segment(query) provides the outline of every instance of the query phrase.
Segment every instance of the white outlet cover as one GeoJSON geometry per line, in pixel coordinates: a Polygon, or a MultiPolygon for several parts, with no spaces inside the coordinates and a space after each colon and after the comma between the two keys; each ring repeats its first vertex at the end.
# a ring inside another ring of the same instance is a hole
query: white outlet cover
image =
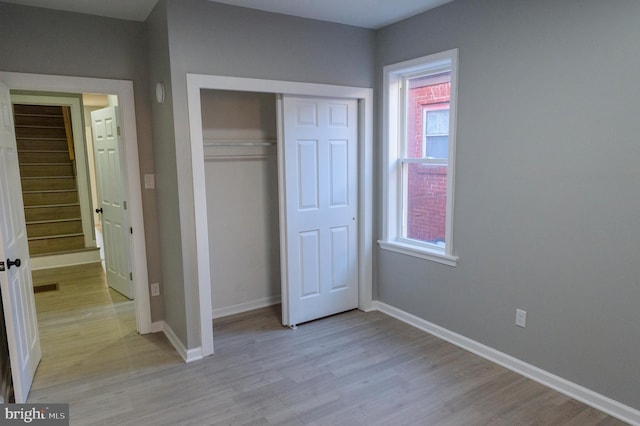
{"type": "Polygon", "coordinates": [[[151,286],[151,295],[154,296],[159,296],[160,294],[160,292],[159,283],[152,283],[151,286]]]}
{"type": "Polygon", "coordinates": [[[154,189],[155,187],[155,175],[153,174],[145,174],[144,177],[144,185],[145,189],[154,189]]]}
{"type": "Polygon", "coordinates": [[[516,325],[525,328],[526,326],[526,322],[527,312],[523,310],[517,308],[516,313],[516,325]]]}

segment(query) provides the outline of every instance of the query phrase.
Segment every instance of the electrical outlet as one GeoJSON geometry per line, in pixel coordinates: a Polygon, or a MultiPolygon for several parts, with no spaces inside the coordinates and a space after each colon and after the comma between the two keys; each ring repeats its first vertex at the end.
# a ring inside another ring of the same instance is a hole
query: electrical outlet
{"type": "Polygon", "coordinates": [[[151,286],[151,296],[159,296],[160,294],[160,290],[159,283],[152,283],[151,286]]]}
{"type": "Polygon", "coordinates": [[[527,312],[523,310],[519,309],[516,309],[516,318],[515,322],[517,326],[524,328],[526,327],[526,322],[527,312]]]}
{"type": "Polygon", "coordinates": [[[145,174],[144,177],[144,185],[145,189],[155,189],[155,175],[153,174],[145,174]]]}

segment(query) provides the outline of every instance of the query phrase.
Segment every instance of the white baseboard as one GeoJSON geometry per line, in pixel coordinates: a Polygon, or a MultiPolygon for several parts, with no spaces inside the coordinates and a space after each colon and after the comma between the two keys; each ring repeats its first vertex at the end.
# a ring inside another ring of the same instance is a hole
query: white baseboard
{"type": "Polygon", "coordinates": [[[273,296],[266,298],[257,300],[243,303],[231,306],[220,308],[212,309],[212,319],[219,318],[249,311],[277,304],[281,302],[281,296],[273,296]]]}
{"type": "Polygon", "coordinates": [[[442,339],[544,385],[630,424],[640,425],[640,411],[558,376],[497,350],[425,320],[382,302],[374,301],[374,306],[377,310],[426,332],[442,339]]]}
{"type": "Polygon", "coordinates": [[[201,347],[187,349],[167,323],[163,321],[162,330],[165,335],[183,359],[188,363],[199,360],[203,358],[202,353],[201,347]]]}
{"type": "Polygon", "coordinates": [[[99,249],[91,250],[69,253],[45,256],[30,257],[30,264],[31,270],[37,270],[80,265],[101,262],[99,249]]]}

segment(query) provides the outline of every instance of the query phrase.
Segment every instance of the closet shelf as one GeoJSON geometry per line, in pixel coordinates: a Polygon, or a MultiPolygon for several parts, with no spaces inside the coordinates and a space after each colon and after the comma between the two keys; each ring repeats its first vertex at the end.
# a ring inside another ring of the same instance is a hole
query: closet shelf
{"type": "Polygon", "coordinates": [[[205,146],[218,147],[229,147],[252,146],[269,146],[276,145],[277,141],[275,140],[206,140],[205,138],[204,143],[205,146]]]}
{"type": "Polygon", "coordinates": [[[276,140],[204,140],[204,155],[205,161],[236,160],[254,160],[265,159],[274,155],[275,153],[276,140]]]}

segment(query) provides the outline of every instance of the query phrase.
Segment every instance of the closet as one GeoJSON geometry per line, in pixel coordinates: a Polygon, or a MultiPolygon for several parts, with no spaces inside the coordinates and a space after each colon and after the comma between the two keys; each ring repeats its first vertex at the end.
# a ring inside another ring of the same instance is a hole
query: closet
{"type": "Polygon", "coordinates": [[[280,255],[278,205],[278,186],[276,112],[276,99],[274,94],[217,90],[202,90],[201,99],[209,240],[212,306],[213,319],[219,317],[277,303],[280,301],[280,255]]]}

